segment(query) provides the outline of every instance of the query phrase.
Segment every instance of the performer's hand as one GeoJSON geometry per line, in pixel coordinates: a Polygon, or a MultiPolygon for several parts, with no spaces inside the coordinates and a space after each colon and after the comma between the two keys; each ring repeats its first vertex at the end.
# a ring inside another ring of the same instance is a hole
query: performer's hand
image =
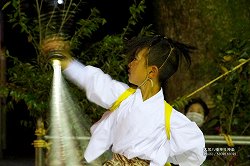
{"type": "Polygon", "coordinates": [[[63,58],[57,59],[61,61],[61,65],[62,69],[68,68],[67,67],[72,60],[70,49],[70,44],[69,42],[64,40],[64,38],[60,37],[52,37],[43,41],[41,46],[41,50],[42,54],[48,58],[48,59],[51,57],[47,57],[53,52],[61,53],[62,57],[63,58]]]}

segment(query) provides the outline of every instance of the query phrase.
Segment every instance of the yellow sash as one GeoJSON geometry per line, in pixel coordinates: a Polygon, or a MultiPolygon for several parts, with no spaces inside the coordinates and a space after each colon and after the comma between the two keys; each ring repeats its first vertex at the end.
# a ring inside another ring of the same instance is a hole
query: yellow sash
{"type": "Polygon", "coordinates": [[[122,101],[124,100],[136,91],[136,89],[135,89],[131,87],[129,88],[118,97],[118,98],[113,104],[109,110],[112,112],[117,109],[122,101]]]}
{"type": "MultiPolygon", "coordinates": [[[[131,87],[126,90],[126,91],[122,93],[114,103],[109,110],[111,111],[115,111],[119,106],[121,102],[130,96],[131,94],[135,93],[136,89],[131,87]]],[[[170,140],[170,119],[172,111],[172,106],[170,105],[165,101],[164,100],[165,108],[165,124],[166,128],[165,126],[167,137],[167,139],[170,140]]]]}
{"type": "MultiPolygon", "coordinates": [[[[126,91],[122,93],[114,103],[109,110],[111,111],[115,111],[119,106],[121,102],[127,98],[132,94],[135,93],[136,89],[131,87],[126,90],[126,91]]],[[[168,141],[169,139],[170,141],[170,119],[172,111],[172,106],[169,104],[164,100],[165,108],[165,127],[168,141]]],[[[168,162],[164,165],[166,166],[170,166],[172,165],[168,162]]]]}

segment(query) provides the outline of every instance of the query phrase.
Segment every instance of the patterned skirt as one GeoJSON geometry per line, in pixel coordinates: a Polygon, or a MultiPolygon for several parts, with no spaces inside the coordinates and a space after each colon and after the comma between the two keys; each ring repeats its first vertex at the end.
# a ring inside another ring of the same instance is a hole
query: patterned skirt
{"type": "Polygon", "coordinates": [[[143,160],[137,157],[136,158],[128,159],[124,156],[119,154],[113,154],[113,158],[110,160],[109,160],[102,165],[105,166],[149,166],[150,162],[149,160],[143,160]]]}

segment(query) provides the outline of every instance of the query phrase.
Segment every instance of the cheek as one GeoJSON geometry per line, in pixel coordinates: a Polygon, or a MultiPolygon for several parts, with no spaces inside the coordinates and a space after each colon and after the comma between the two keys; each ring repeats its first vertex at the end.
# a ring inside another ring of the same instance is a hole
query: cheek
{"type": "Polygon", "coordinates": [[[137,74],[139,73],[135,70],[133,70],[133,71],[129,76],[129,82],[135,85],[139,85],[141,83],[141,79],[142,79],[140,74],[137,74]]]}

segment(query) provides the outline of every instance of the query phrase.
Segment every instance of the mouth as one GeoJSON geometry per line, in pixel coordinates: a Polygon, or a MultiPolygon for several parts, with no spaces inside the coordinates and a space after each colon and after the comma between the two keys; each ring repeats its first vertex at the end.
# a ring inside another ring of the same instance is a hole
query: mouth
{"type": "Polygon", "coordinates": [[[129,80],[131,77],[131,73],[129,71],[128,74],[127,73],[129,80]]]}

